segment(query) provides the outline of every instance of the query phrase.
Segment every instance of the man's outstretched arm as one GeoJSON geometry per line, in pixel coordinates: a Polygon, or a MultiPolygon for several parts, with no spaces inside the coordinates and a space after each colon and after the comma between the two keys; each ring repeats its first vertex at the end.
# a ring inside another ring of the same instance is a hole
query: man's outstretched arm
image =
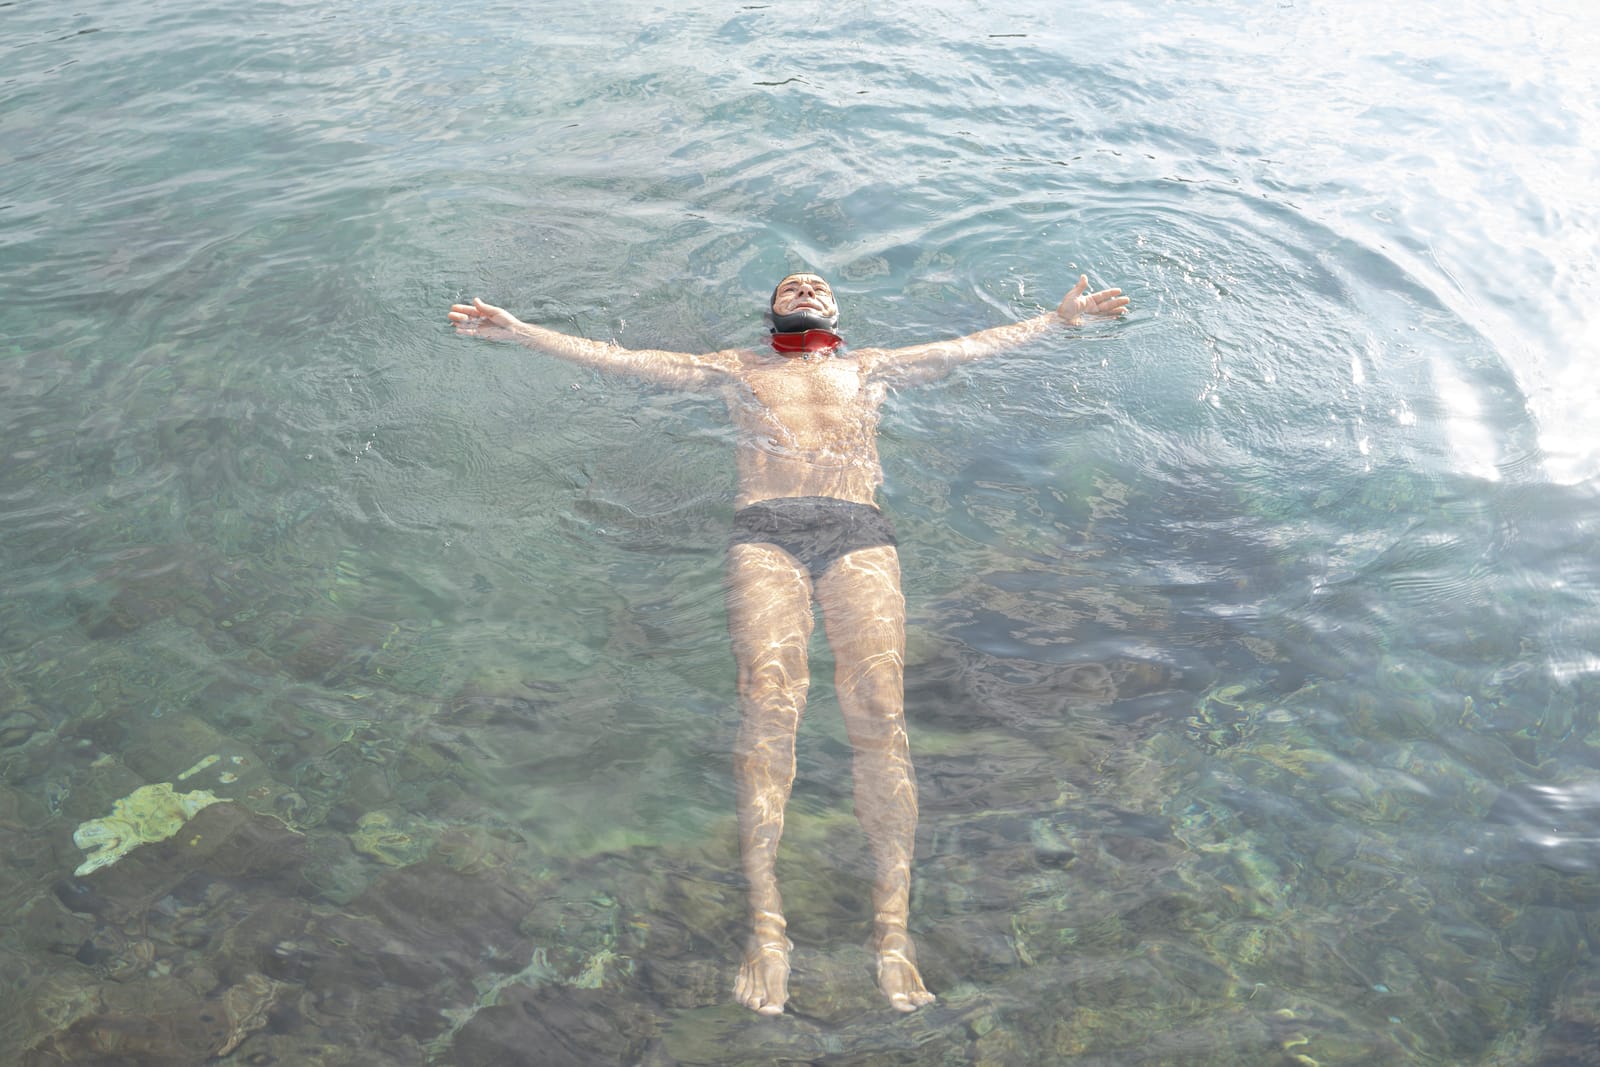
{"type": "Polygon", "coordinates": [[[1089,293],[1087,275],[1080,275],[1078,282],[1066,295],[1056,309],[1029,319],[980,331],[964,337],[895,349],[868,349],[855,352],[869,373],[910,374],[918,378],[934,376],[957,363],[985,358],[1019,346],[1061,327],[1078,325],[1086,318],[1114,318],[1123,315],[1130,302],[1117,287],[1089,293]]]}
{"type": "Polygon", "coordinates": [[[655,350],[630,350],[609,342],[600,342],[525,323],[503,309],[474,298],[471,304],[454,304],[447,315],[459,334],[493,340],[513,340],[535,350],[577,363],[636,376],[661,383],[683,386],[699,385],[737,369],[737,356],[732,352],[720,352],[702,355],[655,350]]]}

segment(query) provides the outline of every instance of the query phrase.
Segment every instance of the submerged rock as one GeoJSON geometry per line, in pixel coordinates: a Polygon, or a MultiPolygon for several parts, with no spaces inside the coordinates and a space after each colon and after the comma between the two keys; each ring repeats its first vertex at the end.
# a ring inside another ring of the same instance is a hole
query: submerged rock
{"type": "Polygon", "coordinates": [[[107,983],[98,988],[91,999],[79,1004],[84,1010],[65,1026],[40,1038],[22,1060],[29,1067],[68,1063],[84,1067],[128,1067],[201,1062],[231,1053],[250,1033],[266,1025],[267,1016],[286,986],[260,975],[250,975],[236,985],[200,992],[178,976],[157,976],[134,983],[107,983]]]}
{"type": "Polygon", "coordinates": [[[533,988],[525,986],[507,987],[498,1004],[479,1010],[454,1038],[451,1061],[463,1067],[488,1067],[536,1061],[546,1067],[586,1067],[591,1064],[650,1062],[649,1054],[661,1020],[641,998],[613,990],[576,988],[558,985],[533,988]]]}
{"type": "Polygon", "coordinates": [[[1573,1067],[1600,1067],[1600,968],[1595,967],[1591,958],[1586,966],[1580,966],[1569,973],[1557,994],[1544,1037],[1541,1064],[1569,1064],[1573,1067]]]}

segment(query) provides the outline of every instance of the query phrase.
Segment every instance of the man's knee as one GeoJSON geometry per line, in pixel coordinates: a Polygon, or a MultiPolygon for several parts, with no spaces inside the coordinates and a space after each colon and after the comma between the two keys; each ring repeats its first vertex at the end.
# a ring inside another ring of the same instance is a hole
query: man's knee
{"type": "Polygon", "coordinates": [[[803,701],[809,688],[809,671],[806,657],[802,654],[797,656],[768,656],[756,661],[740,663],[738,673],[738,688],[742,698],[764,701],[788,699],[803,701]]]}
{"type": "Polygon", "coordinates": [[[904,679],[903,656],[897,648],[887,648],[868,656],[841,659],[836,667],[835,682],[841,701],[851,701],[877,709],[898,712],[902,704],[904,679]]]}

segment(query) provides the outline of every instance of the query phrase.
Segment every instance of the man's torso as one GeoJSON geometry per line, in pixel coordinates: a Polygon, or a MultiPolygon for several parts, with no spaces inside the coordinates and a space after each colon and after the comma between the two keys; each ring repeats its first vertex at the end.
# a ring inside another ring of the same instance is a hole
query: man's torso
{"type": "Polygon", "coordinates": [[[737,506],[779,497],[817,496],[871,504],[882,476],[876,445],[876,432],[884,391],[882,386],[866,380],[856,359],[818,352],[810,360],[751,352],[727,390],[727,403],[739,435],[736,458],[738,473],[737,506]]]}

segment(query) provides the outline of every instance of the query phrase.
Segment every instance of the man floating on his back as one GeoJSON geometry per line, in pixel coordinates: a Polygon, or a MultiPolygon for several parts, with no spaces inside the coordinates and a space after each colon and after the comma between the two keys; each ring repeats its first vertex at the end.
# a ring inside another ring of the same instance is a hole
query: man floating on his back
{"type": "Polygon", "coordinates": [[[875,860],[872,948],[879,987],[896,1009],[909,1012],[935,999],[922,982],[908,926],[911,863],[918,806],[903,709],[904,613],[894,529],[874,500],[883,478],[875,434],[888,383],[930,379],[954,364],[995,355],[1092,318],[1120,317],[1130,301],[1114,288],[1091,293],[1084,275],[1053,311],[955,339],[896,349],[847,350],[838,334],[838,306],[828,282],[814,273],[797,273],[780,280],[770,299],[771,349],[730,349],[702,355],[655,350],[630,350],[529,324],[481,300],[452,306],[448,316],[460,334],[515,341],[553,356],[674,386],[720,387],[738,432],[736,509],[726,568],[727,605],[742,716],[734,753],[742,863],[748,882],[750,931],[733,992],[740,1002],[763,1015],[781,1015],[787,999],[790,949],[774,862],[795,772],[795,740],[809,685],[808,650],[817,603],[836,662],[836,695],[854,751],[854,806],[875,860]]]}

